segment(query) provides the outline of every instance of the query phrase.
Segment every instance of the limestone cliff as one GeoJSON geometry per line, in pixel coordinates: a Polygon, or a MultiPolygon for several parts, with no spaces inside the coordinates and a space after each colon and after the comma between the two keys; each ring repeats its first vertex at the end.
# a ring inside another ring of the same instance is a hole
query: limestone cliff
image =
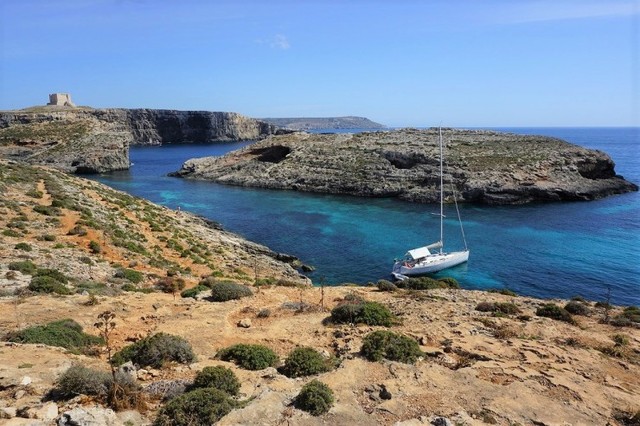
{"type": "Polygon", "coordinates": [[[130,144],[155,144],[197,142],[212,142],[260,139],[277,132],[275,126],[236,113],[224,112],[162,110],[148,109],[108,109],[40,107],[0,113],[0,157],[24,161],[34,164],[46,164],[67,171],[79,173],[91,173],[125,169],[129,167],[128,149],[130,144]]]}
{"type": "MultiPolygon", "coordinates": [[[[302,133],[271,137],[259,143],[217,158],[191,159],[174,176],[213,180],[225,184],[378,197],[395,197],[416,202],[438,202],[439,193],[439,156],[437,129],[423,130],[406,129],[397,131],[350,134],[315,135],[302,133]]],[[[446,145],[446,159],[445,181],[453,183],[460,201],[489,204],[518,204],[539,201],[590,200],[614,194],[639,190],[637,186],[616,175],[613,160],[603,152],[582,148],[559,139],[540,136],[527,136],[489,131],[444,129],[443,134],[446,145]]]]}

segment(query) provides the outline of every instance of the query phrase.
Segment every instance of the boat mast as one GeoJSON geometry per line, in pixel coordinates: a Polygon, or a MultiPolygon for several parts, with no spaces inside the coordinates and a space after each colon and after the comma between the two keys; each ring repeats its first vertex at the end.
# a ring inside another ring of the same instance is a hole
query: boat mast
{"type": "Polygon", "coordinates": [[[444,194],[443,189],[443,153],[442,134],[441,127],[439,127],[439,137],[440,159],[440,243],[441,241],[440,254],[443,250],[443,220],[444,216],[443,205],[444,201],[443,194],[444,194]]]}

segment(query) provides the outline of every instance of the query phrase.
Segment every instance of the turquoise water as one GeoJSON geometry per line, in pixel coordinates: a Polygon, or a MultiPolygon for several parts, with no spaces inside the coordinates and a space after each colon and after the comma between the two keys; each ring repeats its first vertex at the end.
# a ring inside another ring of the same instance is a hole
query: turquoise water
{"type": "MultiPolygon", "coordinates": [[[[225,228],[278,251],[292,254],[317,268],[311,276],[316,283],[322,278],[332,284],[347,282],[363,283],[388,277],[393,261],[407,250],[439,239],[438,219],[430,214],[437,206],[415,204],[389,199],[372,199],[283,191],[244,188],[166,177],[168,172],[177,170],[185,159],[210,155],[220,155],[248,143],[219,145],[200,144],[154,147],[133,147],[130,152],[133,165],[130,171],[94,176],[101,182],[168,207],[189,210],[221,223],[225,228]]],[[[468,263],[449,270],[444,274],[457,278],[465,288],[483,289],[497,287],[506,287],[522,294],[540,297],[570,297],[578,295],[595,300],[603,300],[610,285],[612,301],[622,304],[640,304],[640,257],[637,250],[640,245],[640,193],[630,193],[596,201],[500,207],[460,206],[471,256],[468,263]]],[[[513,128],[504,130],[519,133],[551,135],[590,148],[600,149],[610,154],[616,163],[616,171],[635,183],[640,183],[640,128],[513,128]]],[[[457,220],[449,219],[445,223],[445,244],[450,251],[462,247],[457,220]]]]}

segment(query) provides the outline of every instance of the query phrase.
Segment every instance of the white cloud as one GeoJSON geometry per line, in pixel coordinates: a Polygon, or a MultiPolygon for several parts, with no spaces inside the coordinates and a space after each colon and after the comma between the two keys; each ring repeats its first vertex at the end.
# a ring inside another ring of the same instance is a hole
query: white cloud
{"type": "Polygon", "coordinates": [[[276,34],[276,35],[267,39],[259,39],[255,42],[262,45],[268,45],[270,48],[275,49],[286,50],[291,47],[289,42],[286,36],[282,34],[276,34]]]}

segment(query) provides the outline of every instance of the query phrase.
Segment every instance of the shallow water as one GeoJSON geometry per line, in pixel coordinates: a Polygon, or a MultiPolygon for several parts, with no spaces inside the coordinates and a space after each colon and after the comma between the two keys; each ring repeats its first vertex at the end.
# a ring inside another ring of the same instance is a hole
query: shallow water
{"type": "MultiPolygon", "coordinates": [[[[242,188],[167,177],[167,173],[179,169],[183,161],[189,158],[221,154],[248,144],[244,142],[218,145],[197,144],[155,147],[133,147],[130,152],[133,165],[130,171],[105,174],[93,178],[114,187],[169,207],[193,211],[221,223],[225,228],[278,251],[296,255],[305,263],[315,266],[317,270],[311,276],[316,283],[321,279],[330,284],[349,282],[363,283],[388,277],[394,258],[402,256],[405,251],[437,240],[439,231],[437,217],[430,215],[438,206],[414,204],[390,199],[373,199],[272,190],[242,188]]],[[[640,304],[640,274],[640,193],[630,193],[596,201],[497,207],[460,206],[471,256],[469,262],[441,274],[457,278],[463,287],[480,289],[506,287],[522,294],[548,298],[580,296],[603,301],[610,287],[612,301],[621,304],[640,304]]],[[[555,136],[588,148],[600,149],[610,154],[616,163],[616,171],[636,184],[640,183],[640,128],[512,128],[498,130],[555,136]]],[[[457,219],[447,219],[445,223],[445,243],[448,250],[455,250],[462,247],[457,219]]]]}

